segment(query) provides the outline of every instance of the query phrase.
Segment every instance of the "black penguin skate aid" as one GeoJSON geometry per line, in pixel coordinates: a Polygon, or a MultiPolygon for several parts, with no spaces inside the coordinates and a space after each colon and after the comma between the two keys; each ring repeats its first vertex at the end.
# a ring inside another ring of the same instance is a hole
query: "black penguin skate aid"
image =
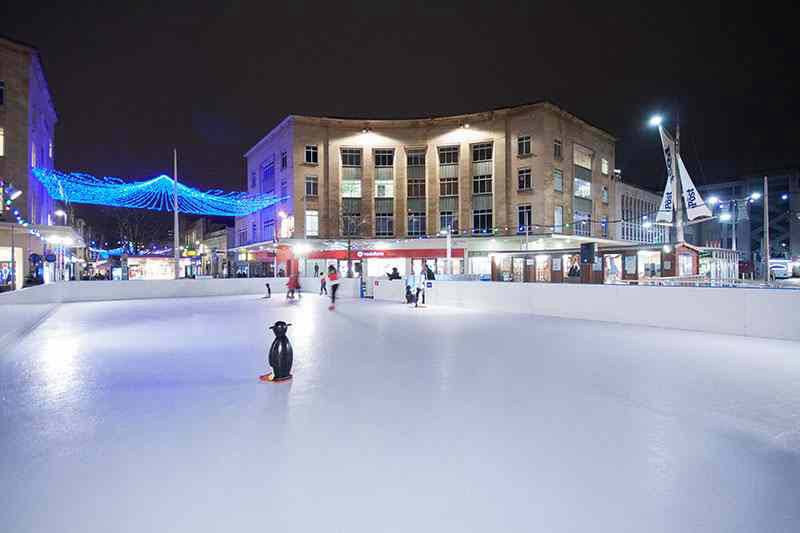
{"type": "Polygon", "coordinates": [[[290,380],[292,378],[291,371],[293,360],[293,350],[290,341],[286,335],[288,327],[292,325],[278,320],[274,325],[270,327],[276,337],[271,345],[268,356],[268,364],[274,369],[272,373],[263,375],[258,378],[262,381],[269,382],[278,382],[290,380]]]}

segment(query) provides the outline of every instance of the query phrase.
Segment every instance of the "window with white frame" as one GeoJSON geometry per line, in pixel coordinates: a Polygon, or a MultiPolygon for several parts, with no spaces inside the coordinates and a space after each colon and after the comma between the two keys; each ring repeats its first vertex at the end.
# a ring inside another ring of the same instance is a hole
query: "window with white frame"
{"type": "Polygon", "coordinates": [[[559,138],[554,140],[553,151],[554,157],[557,161],[563,159],[563,147],[562,142],[559,138]]]}
{"type": "Polygon", "coordinates": [[[445,165],[458,164],[459,160],[459,147],[455,146],[451,146],[449,147],[439,147],[439,153],[440,165],[445,165]]]}
{"type": "Polygon", "coordinates": [[[518,156],[526,156],[531,154],[531,135],[522,135],[518,137],[518,156]]]}
{"type": "Polygon", "coordinates": [[[426,216],[425,212],[408,212],[408,236],[424,236],[426,233],[426,216]]]}
{"type": "Polygon", "coordinates": [[[382,237],[393,236],[394,232],[393,221],[393,214],[381,213],[383,214],[376,214],[375,217],[376,222],[375,231],[375,236],[382,237]]]}
{"type": "Polygon", "coordinates": [[[280,159],[281,170],[285,170],[287,168],[288,164],[288,155],[286,151],[282,151],[284,152],[281,152],[281,161],[280,159]]]}
{"type": "Polygon", "coordinates": [[[375,198],[394,198],[394,180],[377,180],[374,182],[375,198]]]}
{"type": "Polygon", "coordinates": [[[318,145],[305,145],[305,163],[310,164],[318,164],[318,145]]]}
{"type": "Polygon", "coordinates": [[[561,233],[563,230],[563,206],[556,206],[554,209],[554,227],[553,229],[554,233],[561,233]]]}
{"type": "Polygon", "coordinates": [[[342,148],[341,153],[342,167],[362,167],[362,153],[361,149],[353,148],[342,148]]]}
{"type": "Polygon", "coordinates": [[[473,233],[490,233],[492,230],[492,209],[478,209],[473,211],[473,233]]]}
{"type": "Polygon", "coordinates": [[[473,168],[473,194],[492,194],[492,143],[480,143],[472,146],[473,168]]]}
{"type": "Polygon", "coordinates": [[[439,227],[440,231],[446,231],[449,229],[452,231],[457,232],[458,228],[457,218],[454,211],[440,211],[440,223],[439,227]]]}
{"type": "Polygon", "coordinates": [[[518,191],[532,191],[533,187],[530,168],[519,168],[518,171],[518,191]]]}
{"type": "Polygon", "coordinates": [[[532,208],[531,204],[523,204],[518,206],[518,233],[530,233],[532,229],[532,208]]]}
{"type": "Polygon", "coordinates": [[[439,156],[440,166],[439,170],[440,188],[440,196],[445,197],[454,196],[458,196],[458,171],[459,149],[456,145],[449,147],[439,147],[439,156]]]}
{"type": "Polygon", "coordinates": [[[574,180],[574,196],[587,199],[591,199],[591,182],[575,177],[574,180]]]}
{"type": "Polygon", "coordinates": [[[341,183],[341,194],[342,198],[361,198],[361,180],[343,180],[341,183]]]}
{"type": "Polygon", "coordinates": [[[425,175],[425,150],[411,150],[407,152],[407,194],[408,198],[423,198],[426,196],[425,175]]]}
{"type": "Polygon", "coordinates": [[[319,212],[316,210],[307,210],[305,217],[305,235],[308,237],[315,237],[319,235],[319,212]]]}
{"type": "Polygon", "coordinates": [[[316,198],[318,195],[318,180],[317,176],[306,176],[305,181],[305,196],[311,198],[316,198]]]}
{"type": "Polygon", "coordinates": [[[575,210],[573,214],[574,231],[576,235],[585,236],[589,236],[591,233],[591,223],[590,225],[591,214],[590,213],[578,210],[575,210]]]}
{"type": "Polygon", "coordinates": [[[577,166],[590,171],[592,170],[592,161],[595,153],[590,149],[576,143],[573,146],[573,163],[577,166]]]}
{"type": "Polygon", "coordinates": [[[609,163],[607,159],[603,158],[601,160],[601,172],[604,176],[609,174],[609,163]]]}
{"type": "Polygon", "coordinates": [[[561,169],[553,169],[554,186],[554,190],[558,192],[563,192],[563,173],[561,169]]]}
{"type": "Polygon", "coordinates": [[[393,167],[394,149],[376,149],[374,153],[375,159],[375,167],[393,167]]]}

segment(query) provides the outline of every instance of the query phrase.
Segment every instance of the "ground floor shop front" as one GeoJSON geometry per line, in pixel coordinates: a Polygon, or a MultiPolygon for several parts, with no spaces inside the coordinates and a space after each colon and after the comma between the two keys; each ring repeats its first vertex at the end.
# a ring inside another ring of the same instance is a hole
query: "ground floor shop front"
{"type": "Polygon", "coordinates": [[[700,248],[685,244],[671,245],[614,247],[590,251],[578,249],[529,252],[501,252],[489,254],[492,280],[506,282],[587,283],[599,284],[630,283],[644,283],[658,280],[695,278],[723,282],[735,280],[738,274],[736,253],[729,250],[700,248]]]}

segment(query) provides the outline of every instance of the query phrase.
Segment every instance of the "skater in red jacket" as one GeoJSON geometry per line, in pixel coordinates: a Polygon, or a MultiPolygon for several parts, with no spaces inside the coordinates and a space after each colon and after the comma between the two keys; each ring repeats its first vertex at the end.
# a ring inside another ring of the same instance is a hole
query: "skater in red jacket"
{"type": "Polygon", "coordinates": [[[328,267],[327,283],[330,287],[331,306],[329,306],[329,310],[335,310],[335,305],[336,295],[339,285],[340,281],[340,277],[339,273],[333,265],[328,267]]]}
{"type": "Polygon", "coordinates": [[[295,272],[290,277],[287,283],[287,288],[289,289],[287,292],[287,299],[294,299],[295,291],[297,291],[298,300],[300,297],[300,291],[301,287],[299,281],[299,273],[295,272]]]}

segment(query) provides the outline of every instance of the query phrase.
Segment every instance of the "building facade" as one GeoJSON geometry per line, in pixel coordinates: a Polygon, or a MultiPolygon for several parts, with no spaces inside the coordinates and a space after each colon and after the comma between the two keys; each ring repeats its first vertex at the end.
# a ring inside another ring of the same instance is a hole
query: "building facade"
{"type": "Polygon", "coordinates": [[[790,168],[738,177],[714,184],[697,187],[708,204],[712,205],[715,219],[687,227],[687,240],[701,246],[713,245],[728,249],[734,249],[739,253],[740,261],[750,264],[757,268],[762,258],[764,201],[763,196],[763,176],[768,175],[769,230],[771,258],[800,258],[800,168],[790,168]],[[757,200],[751,197],[756,192],[757,200]]]}
{"type": "Polygon", "coordinates": [[[43,254],[46,246],[43,240],[31,234],[30,229],[64,223],[54,214],[58,208],[45,189],[31,173],[33,167],[53,168],[55,153],[55,127],[58,118],[37,50],[29,45],[0,37],[0,179],[23,193],[10,205],[4,199],[5,209],[0,211],[0,263],[10,263],[12,246],[16,268],[16,286],[20,287],[31,266],[28,260],[31,253],[43,254]]]}
{"type": "Polygon", "coordinates": [[[440,239],[444,233],[467,241],[467,247],[480,247],[479,240],[545,238],[568,235],[588,239],[609,239],[610,184],[615,155],[615,137],[551,103],[542,102],[478,113],[435,118],[399,120],[371,120],[300,116],[289,116],[246,153],[247,189],[252,194],[275,194],[283,200],[277,205],[236,219],[236,244],[240,249],[258,251],[271,244],[303,240],[324,248],[324,243],[348,238],[382,242],[401,239],[440,239]]]}
{"type": "Polygon", "coordinates": [[[647,190],[622,181],[621,173],[615,170],[615,179],[611,186],[613,196],[610,227],[613,238],[622,241],[629,241],[646,244],[660,244],[669,242],[669,228],[655,224],[655,220],[660,204],[661,199],[659,195],[647,190]]]}

